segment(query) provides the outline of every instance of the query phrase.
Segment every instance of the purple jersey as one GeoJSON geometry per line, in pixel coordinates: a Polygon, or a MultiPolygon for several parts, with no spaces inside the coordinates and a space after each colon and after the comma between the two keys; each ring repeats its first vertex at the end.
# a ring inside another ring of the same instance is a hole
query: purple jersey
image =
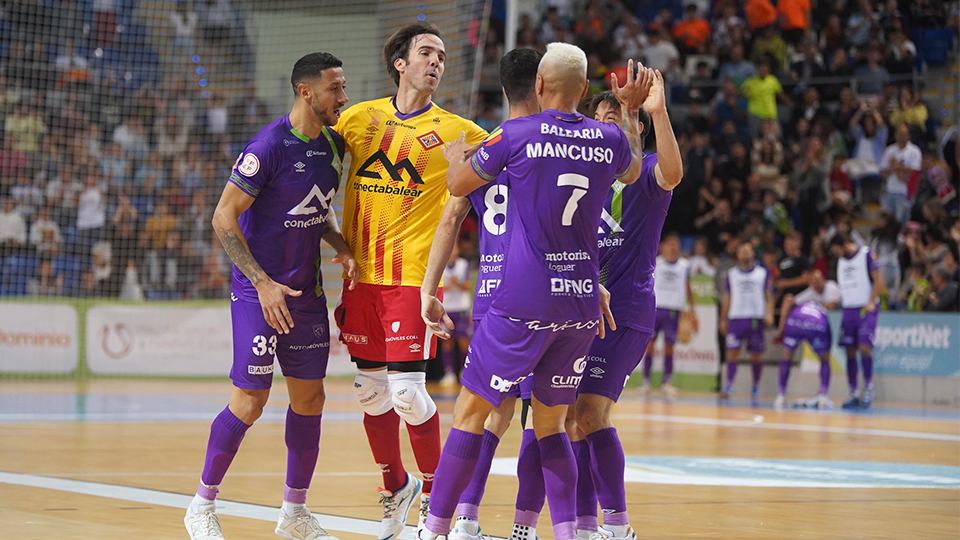
{"type": "MultiPolygon", "coordinates": [[[[323,296],[319,268],[320,243],[331,201],[339,186],[344,140],[327,126],[322,129],[323,136],[311,140],[294,130],[285,116],[268,125],[247,143],[228,180],[255,199],[250,208],[239,217],[239,224],[253,257],[270,278],[295,290],[304,291],[300,297],[286,296],[287,305],[293,307],[323,296]]],[[[232,294],[240,300],[258,302],[257,292],[246,276],[234,265],[232,294]]]]}
{"type": "Polygon", "coordinates": [[[598,122],[578,114],[547,110],[538,114],[508,121],[492,134],[470,160],[477,175],[491,182],[506,168],[506,185],[509,192],[507,229],[510,235],[506,251],[502,279],[490,307],[490,313],[528,320],[564,321],[583,321],[599,318],[598,275],[599,250],[595,234],[605,199],[615,178],[623,175],[630,166],[631,154],[626,136],[617,125],[598,122]]]}
{"type": "Polygon", "coordinates": [[[480,255],[480,264],[477,279],[477,285],[473,307],[473,319],[478,320],[482,318],[489,308],[495,291],[500,283],[504,261],[504,249],[506,236],[506,223],[508,196],[508,189],[506,185],[506,172],[501,172],[497,177],[496,181],[475,190],[468,195],[469,200],[480,219],[479,249],[480,255]]]}
{"type": "Polygon", "coordinates": [[[831,330],[827,311],[820,305],[813,302],[808,303],[799,304],[792,308],[785,321],[783,342],[786,347],[792,350],[798,346],[801,340],[806,339],[818,355],[830,350],[831,330]]]}
{"type": "Polygon", "coordinates": [[[653,332],[656,313],[656,301],[654,291],[654,273],[660,236],[673,191],[666,191],[658,185],[654,171],[658,159],[656,154],[644,155],[640,176],[635,184],[625,185],[618,181],[614,183],[606,201],[600,224],[598,243],[600,250],[600,281],[611,294],[611,309],[618,325],[645,332],[653,332]]]}

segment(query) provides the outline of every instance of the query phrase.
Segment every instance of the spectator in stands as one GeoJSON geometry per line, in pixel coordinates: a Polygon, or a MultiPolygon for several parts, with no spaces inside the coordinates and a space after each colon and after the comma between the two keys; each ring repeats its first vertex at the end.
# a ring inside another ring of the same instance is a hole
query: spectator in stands
{"type": "Polygon", "coordinates": [[[769,0],[746,0],[743,7],[748,27],[751,33],[767,27],[772,26],[776,23],[778,17],[777,10],[769,0]]]}
{"type": "Polygon", "coordinates": [[[176,3],[176,9],[170,13],[169,19],[174,31],[173,48],[177,60],[185,63],[189,57],[195,53],[196,49],[196,40],[198,25],[198,15],[192,8],[192,4],[185,1],[180,1],[176,3]]]}
{"type": "Polygon", "coordinates": [[[701,236],[696,238],[694,243],[692,255],[688,258],[690,275],[693,276],[700,275],[704,275],[712,277],[716,274],[715,257],[710,252],[707,238],[701,236]]]}
{"type": "Polygon", "coordinates": [[[836,50],[826,69],[825,76],[831,78],[835,81],[824,86],[823,92],[825,97],[829,100],[836,99],[843,94],[844,89],[849,90],[852,98],[854,93],[850,89],[849,80],[853,74],[853,70],[849,63],[849,59],[846,50],[841,48],[836,50]]]}
{"type": "Polygon", "coordinates": [[[851,14],[847,21],[846,34],[849,43],[855,47],[860,47],[867,43],[870,36],[870,31],[873,26],[877,22],[877,18],[870,0],[859,0],[857,7],[855,12],[851,14]]]}
{"type": "Polygon", "coordinates": [[[911,312],[918,312],[922,310],[924,301],[927,298],[930,287],[929,280],[926,278],[927,274],[927,267],[925,263],[921,262],[914,262],[909,268],[906,279],[902,282],[897,295],[897,300],[896,304],[900,309],[904,309],[911,312]]]}
{"type": "Polygon", "coordinates": [[[59,225],[52,218],[52,209],[48,206],[42,206],[39,211],[37,217],[30,226],[29,240],[30,244],[38,255],[57,256],[61,251],[62,240],[63,240],[59,225]]]}
{"type": "Polygon", "coordinates": [[[184,154],[187,150],[189,137],[190,124],[183,121],[177,114],[171,114],[165,117],[159,117],[155,129],[155,133],[157,144],[157,150],[163,159],[169,161],[184,154]]]}
{"type": "Polygon", "coordinates": [[[113,263],[111,245],[105,241],[99,241],[92,246],[91,253],[92,263],[91,267],[93,284],[93,295],[99,297],[117,298],[120,294],[124,276],[122,270],[117,268],[113,263]]]}
{"type": "Polygon", "coordinates": [[[831,201],[829,189],[829,173],[830,163],[826,158],[822,141],[817,136],[812,136],[809,140],[803,158],[796,166],[790,180],[791,189],[796,193],[796,204],[799,212],[800,222],[800,229],[803,236],[803,246],[808,250],[813,237],[823,221],[823,213],[829,208],[831,201]]]}
{"type": "Polygon", "coordinates": [[[884,154],[888,131],[882,116],[876,106],[876,98],[864,98],[861,102],[860,107],[850,120],[849,125],[850,132],[855,142],[851,159],[846,162],[845,167],[851,178],[858,180],[864,177],[879,174],[884,154]]]}
{"type": "Polygon", "coordinates": [[[721,91],[715,98],[711,116],[712,123],[715,127],[716,134],[720,134],[726,121],[732,121],[735,125],[734,132],[743,137],[749,137],[749,128],[747,111],[748,103],[746,99],[738,94],[737,86],[733,78],[728,77],[723,80],[721,91]]]}
{"type": "Polygon", "coordinates": [[[190,144],[186,154],[178,156],[174,162],[173,171],[173,184],[182,190],[188,188],[200,185],[202,178],[203,158],[200,152],[200,144],[190,144]]]}
{"type": "Polygon", "coordinates": [[[924,305],[924,311],[941,312],[955,312],[960,311],[960,290],[956,281],[953,280],[952,274],[948,269],[941,265],[936,267],[931,276],[931,290],[924,305]]]}
{"type": "Polygon", "coordinates": [[[890,73],[897,74],[913,73],[915,67],[917,52],[916,45],[910,40],[907,37],[903,30],[899,28],[895,28],[888,34],[889,40],[887,47],[888,52],[887,57],[887,68],[890,73]]]}
{"type": "Polygon", "coordinates": [[[132,263],[135,268],[142,263],[142,250],[140,244],[140,225],[139,212],[131,203],[127,196],[120,195],[116,198],[117,203],[107,231],[107,238],[111,247],[112,257],[116,264],[117,268],[126,268],[132,263]]]}
{"type": "Polygon", "coordinates": [[[206,114],[206,133],[210,141],[212,141],[223,138],[230,128],[229,117],[229,100],[224,95],[216,94],[209,99],[206,114]]]}
{"type": "Polygon", "coordinates": [[[58,80],[57,85],[59,89],[69,89],[79,85],[86,85],[91,79],[92,74],[90,69],[89,60],[77,53],[73,40],[68,39],[64,44],[61,52],[54,61],[54,65],[58,74],[58,80]]]}
{"type": "Polygon", "coordinates": [[[849,175],[844,171],[843,167],[847,157],[841,153],[837,153],[833,155],[829,180],[831,197],[833,205],[838,208],[847,213],[852,212],[853,208],[851,204],[854,195],[853,188],[849,175]]]}
{"type": "Polygon", "coordinates": [[[168,233],[178,228],[178,220],[170,211],[170,207],[169,202],[165,199],[161,199],[157,202],[154,214],[147,219],[141,244],[148,250],[157,251],[162,247],[168,233]]]}
{"type": "Polygon", "coordinates": [[[829,112],[822,105],[820,101],[820,94],[816,87],[810,86],[803,92],[802,101],[798,102],[794,108],[791,115],[788,129],[793,130],[797,122],[800,118],[804,118],[813,124],[822,117],[829,117],[829,112]]]}
{"type": "Polygon", "coordinates": [[[826,26],[821,30],[819,43],[820,49],[829,54],[833,54],[840,50],[845,50],[847,44],[846,35],[839,14],[832,13],[828,16],[826,26]]]}
{"type": "Polygon", "coordinates": [[[176,229],[171,229],[166,234],[159,249],[147,252],[146,257],[148,273],[147,289],[159,292],[155,297],[174,299],[179,299],[184,291],[185,284],[183,272],[183,258],[180,234],[176,229]]]}
{"type": "Polygon", "coordinates": [[[47,125],[39,114],[26,102],[22,102],[14,109],[14,113],[6,118],[5,125],[5,133],[7,137],[12,137],[15,142],[15,148],[27,154],[31,154],[37,151],[40,136],[47,133],[47,125]]]}
{"type": "Polygon", "coordinates": [[[138,193],[147,194],[153,194],[163,190],[168,186],[166,171],[161,160],[159,152],[155,151],[150,153],[146,161],[137,170],[134,180],[134,187],[138,193]]]}
{"type": "Polygon", "coordinates": [[[708,239],[711,252],[721,252],[730,240],[738,235],[742,227],[733,217],[730,201],[720,198],[713,210],[696,220],[695,225],[708,239]]]}
{"type": "Polygon", "coordinates": [[[10,196],[17,204],[17,209],[24,218],[28,220],[32,219],[38,208],[44,204],[43,193],[34,183],[31,178],[24,173],[19,175],[16,179],[14,184],[10,189],[10,196]]]}
{"type": "Polygon", "coordinates": [[[906,202],[907,188],[910,175],[920,170],[922,158],[920,149],[910,141],[909,127],[903,124],[895,130],[895,143],[886,148],[881,158],[880,169],[881,176],[885,178],[885,193],[882,200],[882,208],[891,212],[901,222],[908,221],[910,209],[906,202]]]}
{"type": "Polygon", "coordinates": [[[627,15],[622,24],[617,27],[613,33],[613,52],[623,61],[630,59],[637,59],[641,57],[644,49],[648,43],[637,18],[631,15],[627,15]]]}
{"type": "Polygon", "coordinates": [[[698,15],[698,6],[694,3],[687,3],[685,9],[684,18],[673,26],[672,33],[678,45],[684,54],[702,54],[706,52],[710,37],[710,27],[709,22],[698,15]]]}
{"type": "Polygon", "coordinates": [[[811,80],[825,76],[826,72],[822,57],[816,43],[812,40],[807,40],[802,45],[803,57],[790,65],[790,78],[797,83],[794,91],[794,95],[798,95],[805,92],[810,88],[811,80]]]}
{"type": "Polygon", "coordinates": [[[751,152],[752,171],[759,175],[762,185],[766,187],[771,187],[780,174],[784,159],[784,149],[779,137],[776,122],[772,120],[762,122],[760,136],[754,141],[751,152]]]}
{"type": "Polygon", "coordinates": [[[227,266],[222,264],[221,259],[212,251],[203,258],[203,265],[199,273],[199,278],[195,288],[195,292],[191,296],[195,298],[209,299],[226,298],[229,296],[230,288],[230,280],[228,274],[227,266]]]}
{"type": "Polygon", "coordinates": [[[787,51],[787,47],[786,43],[779,35],[775,26],[769,26],[760,31],[759,36],[755,37],[750,54],[750,58],[754,63],[758,65],[765,60],[771,63],[771,71],[778,71],[785,66],[787,51]]]}
{"type": "MultiPolygon", "coordinates": [[[[901,275],[901,267],[899,258],[901,245],[900,233],[901,229],[901,224],[892,213],[885,211],[881,213],[880,225],[872,231],[871,238],[868,244],[875,257],[885,283],[886,290],[893,294],[900,289],[901,275]]],[[[887,302],[895,302],[896,298],[888,298],[887,302]]]]}
{"type": "Polygon", "coordinates": [[[227,45],[234,39],[235,28],[235,16],[233,8],[229,0],[206,0],[201,4],[200,15],[201,32],[206,45],[213,47],[223,47],[227,45]]]}
{"type": "Polygon", "coordinates": [[[751,135],[755,137],[759,131],[760,125],[764,120],[777,120],[777,98],[791,106],[793,102],[784,92],[779,80],[771,73],[772,67],[770,60],[763,60],[758,65],[757,75],[744,81],[740,88],[741,92],[748,101],[748,122],[750,126],[751,135]]]}
{"type": "Polygon", "coordinates": [[[795,299],[798,305],[809,302],[814,302],[819,304],[828,310],[832,310],[836,308],[840,301],[841,294],[840,289],[836,281],[825,279],[823,272],[817,268],[809,272],[809,277],[806,288],[796,295],[795,299]]]}
{"type": "Polygon", "coordinates": [[[802,245],[802,236],[796,232],[792,232],[784,237],[783,248],[783,255],[777,263],[778,274],[773,282],[776,296],[776,304],[778,308],[786,294],[796,295],[807,288],[810,277],[810,268],[808,259],[802,255],[801,249],[802,245]]]}
{"type": "Polygon", "coordinates": [[[51,259],[47,257],[42,257],[39,262],[37,269],[36,274],[30,278],[27,284],[27,296],[37,296],[54,297],[63,295],[64,277],[55,271],[53,263],[51,259]]]}
{"type": "Polygon", "coordinates": [[[951,204],[956,207],[957,192],[950,183],[948,173],[936,160],[935,150],[928,148],[922,151],[921,168],[920,173],[916,178],[916,182],[913,182],[913,177],[908,187],[908,202],[911,206],[911,219],[915,221],[924,221],[923,209],[928,201],[935,198],[944,206],[951,204]]]}
{"type": "Polygon", "coordinates": [[[731,79],[736,88],[741,86],[743,82],[757,74],[757,69],[753,62],[744,58],[744,49],[742,44],[736,44],[731,48],[729,60],[723,63],[720,68],[719,77],[726,84],[727,79],[731,79]]]}
{"type": "MultiPolygon", "coordinates": [[[[138,117],[130,117],[119,125],[114,131],[112,137],[113,143],[121,148],[125,154],[138,161],[146,159],[150,150],[149,143],[149,137],[140,118],[138,117]]],[[[130,181],[130,168],[128,165],[125,175],[130,181]]],[[[112,178],[116,180],[118,171],[114,170],[112,178]]]]}
{"type": "Polygon", "coordinates": [[[0,150],[0,178],[4,183],[26,171],[28,164],[28,159],[26,153],[16,147],[16,140],[8,134],[3,137],[3,144],[0,150]]]}
{"type": "Polygon", "coordinates": [[[649,44],[644,50],[644,66],[660,71],[666,81],[672,81],[678,79],[680,72],[680,53],[676,46],[670,41],[668,32],[657,21],[649,26],[648,38],[649,44]]]}
{"type": "Polygon", "coordinates": [[[563,41],[566,31],[566,25],[557,6],[549,6],[547,10],[545,19],[540,30],[540,37],[544,43],[549,43],[559,41],[563,41]]]}
{"type": "Polygon", "coordinates": [[[78,245],[82,251],[81,256],[87,256],[92,246],[103,238],[104,229],[106,222],[106,214],[107,200],[98,177],[92,173],[88,173],[85,180],[84,188],[78,196],[77,216],[75,225],[78,233],[78,245]]]}
{"type": "Polygon", "coordinates": [[[928,110],[925,104],[919,100],[919,97],[913,87],[909,85],[905,85],[900,90],[899,101],[897,106],[890,116],[890,125],[895,128],[903,124],[907,124],[910,129],[912,142],[918,143],[925,139],[926,131],[926,123],[928,119],[928,110]]]}
{"type": "Polygon", "coordinates": [[[788,44],[796,46],[803,40],[810,25],[811,5],[810,0],[778,0],[777,7],[781,22],[781,30],[783,38],[788,44]]]}
{"type": "Polygon", "coordinates": [[[26,222],[23,217],[15,208],[15,201],[9,197],[0,197],[0,255],[8,255],[19,254],[22,247],[27,246],[27,229],[26,222]]]}
{"type": "Polygon", "coordinates": [[[885,84],[889,83],[890,79],[890,75],[886,68],[881,65],[882,56],[880,51],[875,48],[870,48],[867,53],[867,60],[866,64],[859,67],[853,72],[857,87],[857,92],[862,95],[880,95],[885,84]]]}

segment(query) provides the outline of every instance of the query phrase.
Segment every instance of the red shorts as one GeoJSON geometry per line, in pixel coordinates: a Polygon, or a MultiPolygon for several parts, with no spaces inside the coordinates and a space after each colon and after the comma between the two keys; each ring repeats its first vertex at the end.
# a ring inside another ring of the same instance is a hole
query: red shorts
{"type": "MultiPolygon", "coordinates": [[[[340,341],[346,345],[351,356],[374,362],[399,362],[428,360],[436,356],[437,340],[428,330],[420,315],[420,288],[411,286],[385,286],[360,283],[351,291],[345,281],[340,300],[334,311],[334,316],[340,331],[340,341]]],[[[442,300],[442,290],[437,294],[442,300]]]]}

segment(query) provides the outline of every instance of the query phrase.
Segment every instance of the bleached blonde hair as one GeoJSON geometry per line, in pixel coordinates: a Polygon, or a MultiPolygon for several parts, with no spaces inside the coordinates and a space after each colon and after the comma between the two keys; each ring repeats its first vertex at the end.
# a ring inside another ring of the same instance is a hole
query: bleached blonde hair
{"type": "Polygon", "coordinates": [[[541,60],[541,67],[545,63],[555,63],[565,71],[581,73],[586,79],[588,65],[587,58],[583,50],[576,46],[571,44],[560,42],[554,42],[547,45],[547,50],[541,60]]]}

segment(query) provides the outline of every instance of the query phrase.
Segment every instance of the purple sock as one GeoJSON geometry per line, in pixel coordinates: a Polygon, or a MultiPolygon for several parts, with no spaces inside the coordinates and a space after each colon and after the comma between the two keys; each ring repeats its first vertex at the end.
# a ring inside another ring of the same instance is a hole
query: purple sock
{"type": "Polygon", "coordinates": [[[873,361],[872,354],[869,355],[862,355],[861,360],[864,375],[865,387],[872,387],[873,361]]]}
{"type": "Polygon", "coordinates": [[[448,349],[441,347],[441,353],[443,366],[445,374],[456,374],[455,363],[455,352],[452,347],[448,349]]]}
{"type": "Polygon", "coordinates": [[[727,386],[732,386],[736,376],[738,365],[737,361],[728,359],[727,362],[727,375],[726,382],[727,386]]]}
{"type": "Polygon", "coordinates": [[[515,523],[535,528],[545,501],[545,490],[543,472],[540,459],[540,448],[533,429],[527,429],[523,431],[520,451],[518,461],[518,491],[516,505],[515,523]]]}
{"type": "Polygon", "coordinates": [[[858,384],[858,367],[856,353],[852,354],[847,354],[847,371],[848,381],[851,393],[854,394],[857,392],[858,384]]]}
{"type": "Polygon", "coordinates": [[[204,467],[201,477],[202,483],[208,486],[216,486],[220,484],[237,452],[241,442],[249,426],[236,417],[227,406],[214,420],[211,427],[204,467]]]}
{"type": "Polygon", "coordinates": [[[306,500],[307,490],[303,488],[292,488],[288,486],[285,486],[283,500],[286,502],[297,504],[305,504],[306,500]]]}
{"type": "Polygon", "coordinates": [[[474,520],[478,520],[478,508],[483,496],[488,476],[497,447],[500,441],[491,431],[484,430],[478,462],[473,476],[468,486],[461,496],[457,510],[457,516],[474,520]]]}
{"type": "Polygon", "coordinates": [[[649,382],[651,374],[653,360],[652,355],[647,355],[642,359],[643,367],[643,379],[645,382],[649,382]]]}
{"type": "Polygon", "coordinates": [[[821,360],[820,369],[820,395],[827,395],[831,377],[831,367],[829,358],[821,360]]]}
{"type": "Polygon", "coordinates": [[[673,354],[665,354],[664,361],[663,384],[669,384],[672,378],[673,366],[673,354]]]}
{"type": "Polygon", "coordinates": [[[453,428],[447,437],[436,472],[430,500],[430,508],[425,525],[428,530],[436,534],[447,535],[450,531],[450,522],[455,513],[460,497],[475,471],[479,457],[483,436],[479,434],[475,434],[453,428]]]}
{"type": "Polygon", "coordinates": [[[753,388],[757,388],[762,374],[763,366],[761,362],[757,361],[758,362],[751,362],[753,382],[752,381],[753,388]]]}
{"type": "Polygon", "coordinates": [[[286,486],[293,489],[304,490],[309,488],[316,465],[319,453],[319,444],[321,428],[321,416],[305,416],[295,413],[289,406],[286,417],[285,441],[288,449],[286,481],[286,486]]]}
{"type": "Polygon", "coordinates": [[[625,465],[624,453],[616,429],[611,427],[587,435],[586,439],[590,447],[593,473],[597,481],[597,495],[604,517],[604,525],[627,525],[629,522],[626,511],[625,487],[624,483],[625,465]]]}
{"type": "Polygon", "coordinates": [[[577,530],[598,530],[597,507],[598,502],[591,469],[591,454],[588,440],[579,440],[571,443],[577,467],[576,510],[577,530]]]}
{"type": "Polygon", "coordinates": [[[538,439],[540,450],[544,481],[553,527],[555,540],[573,540],[576,536],[576,502],[577,466],[569,438],[565,431],[538,439]]]}
{"type": "Polygon", "coordinates": [[[785,395],[788,379],[790,372],[790,360],[781,360],[779,367],[779,394],[785,395]]]}

